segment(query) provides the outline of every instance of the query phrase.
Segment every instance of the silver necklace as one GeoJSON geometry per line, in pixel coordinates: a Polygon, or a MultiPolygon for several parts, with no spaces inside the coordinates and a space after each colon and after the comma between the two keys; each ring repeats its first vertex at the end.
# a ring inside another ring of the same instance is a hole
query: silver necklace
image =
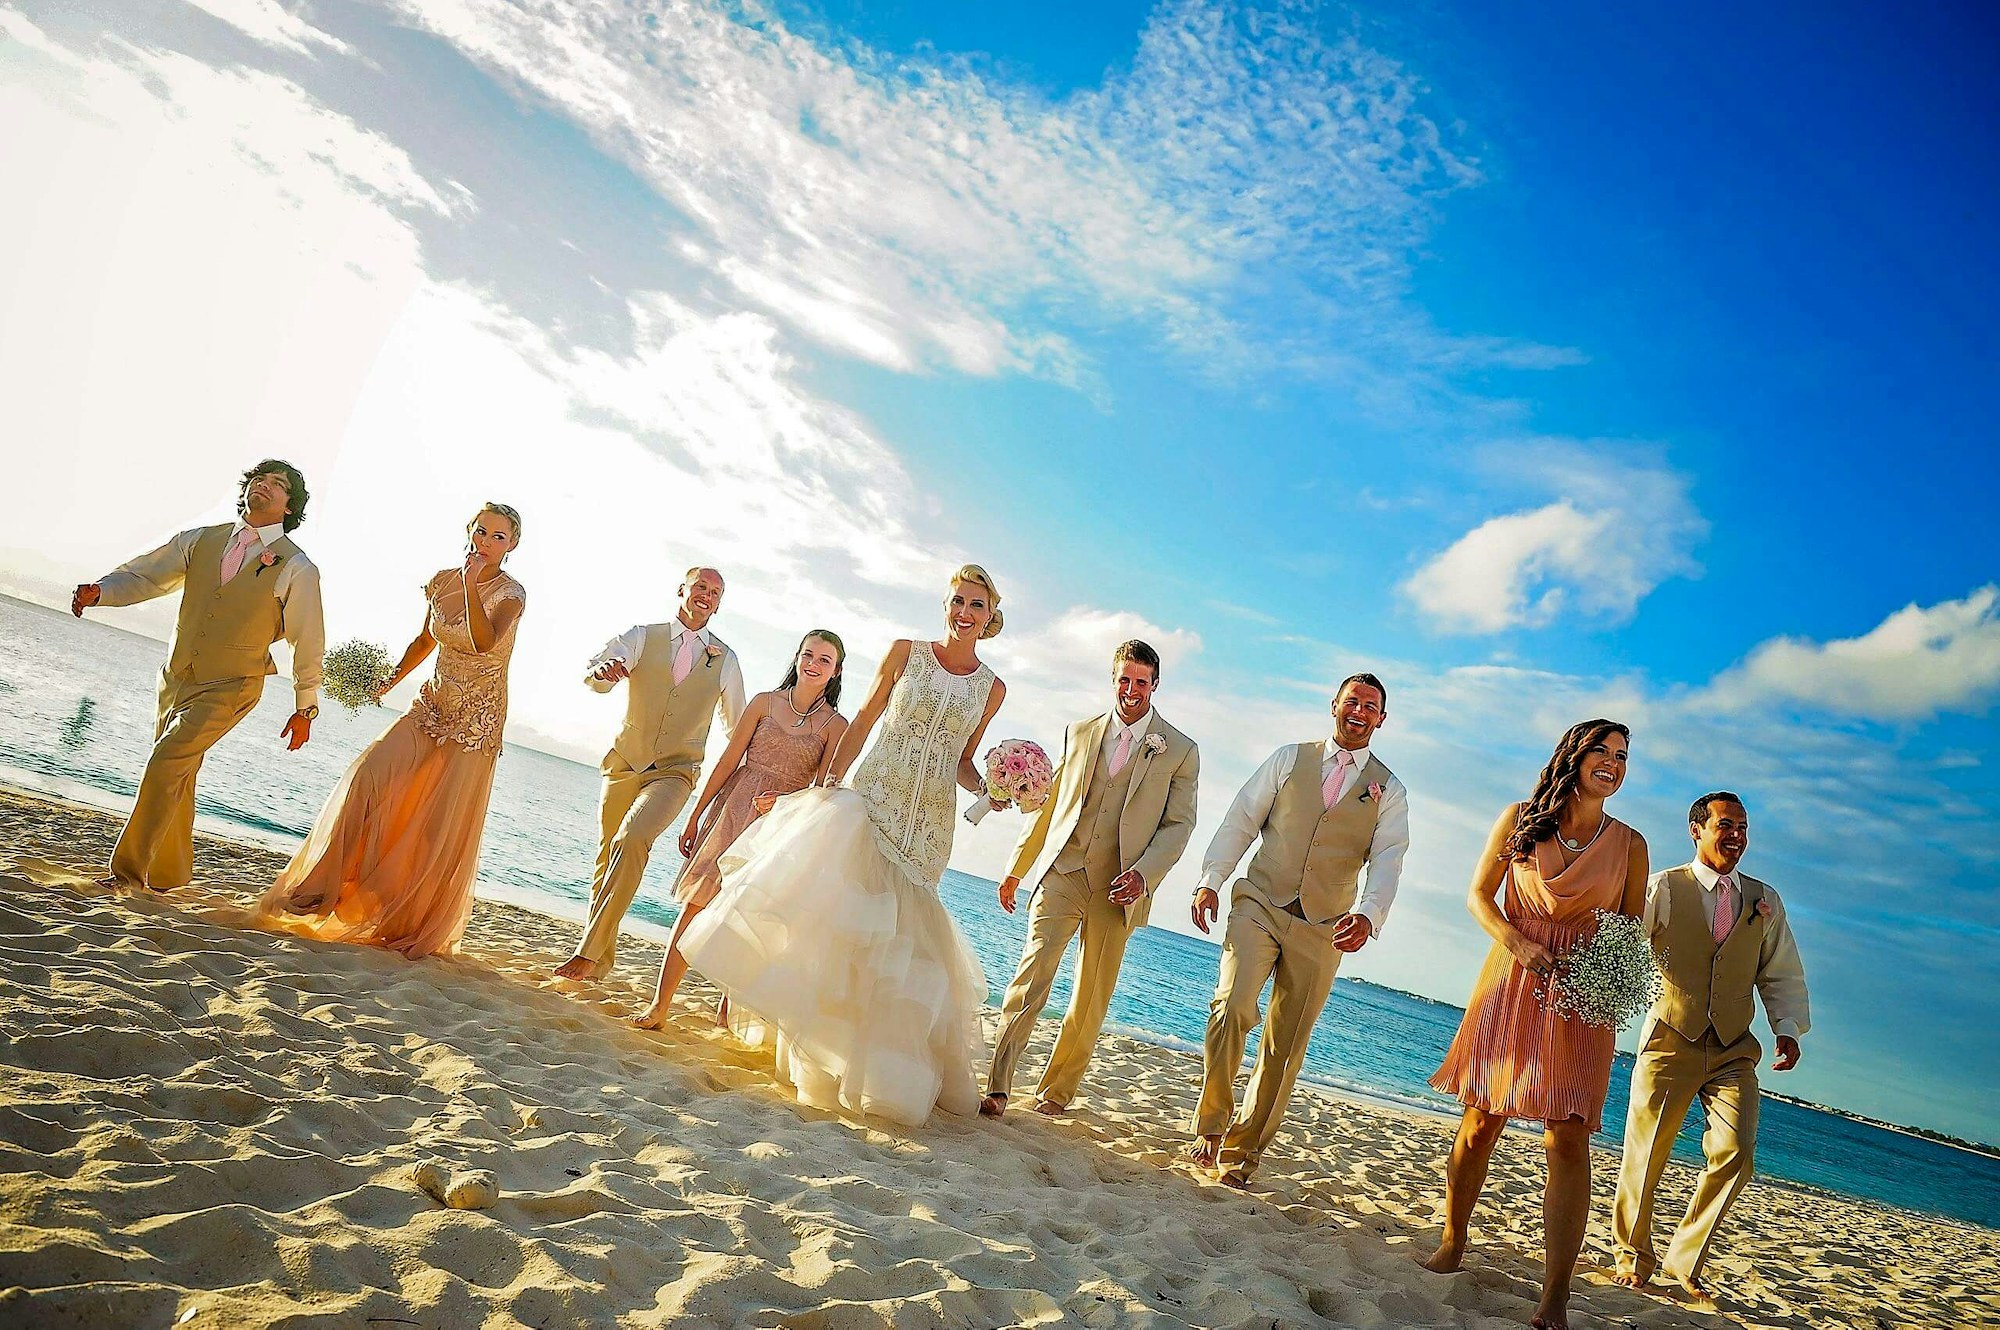
{"type": "Polygon", "coordinates": [[[1598,826],[1589,839],[1582,841],[1574,841],[1558,832],[1558,838],[1563,847],[1572,852],[1581,852],[1594,842],[1602,832],[1608,821],[1608,814],[1601,812],[1598,826]]]}
{"type": "Polygon", "coordinates": [[[795,689],[786,689],[786,698],[788,707],[798,719],[794,722],[793,729],[803,728],[806,723],[825,703],[825,698],[823,694],[810,708],[803,712],[799,711],[793,700],[795,689]]]}

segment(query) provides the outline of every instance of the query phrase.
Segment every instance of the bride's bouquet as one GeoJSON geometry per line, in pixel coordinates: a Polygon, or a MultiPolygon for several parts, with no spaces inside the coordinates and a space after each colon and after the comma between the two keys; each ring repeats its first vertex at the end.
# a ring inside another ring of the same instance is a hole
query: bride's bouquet
{"type": "Polygon", "coordinates": [[[329,698],[350,711],[365,705],[377,705],[379,693],[394,672],[386,648],[354,638],[327,651],[323,663],[322,688],[329,698]]]}
{"type": "Polygon", "coordinates": [[[1011,803],[1027,813],[1038,812],[1048,798],[1054,774],[1053,765],[1044,750],[1032,741],[1012,739],[1001,742],[983,756],[988,797],[979,798],[964,814],[966,821],[977,825],[993,808],[994,802],[1011,803]]]}
{"type": "Polygon", "coordinates": [[[1560,957],[1541,997],[1547,1007],[1568,1019],[1577,1019],[1590,1026],[1617,1029],[1648,1009],[1661,993],[1662,977],[1654,951],[1641,919],[1601,909],[1594,912],[1598,926],[1595,934],[1560,957]]]}

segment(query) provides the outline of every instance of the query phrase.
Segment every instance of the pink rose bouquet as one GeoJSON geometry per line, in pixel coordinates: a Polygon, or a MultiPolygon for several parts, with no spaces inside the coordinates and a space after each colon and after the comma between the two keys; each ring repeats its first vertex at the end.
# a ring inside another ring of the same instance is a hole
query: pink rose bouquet
{"type": "Polygon", "coordinates": [[[983,758],[988,798],[979,799],[965,814],[966,820],[976,824],[997,804],[1011,803],[1028,813],[1038,812],[1048,797],[1054,774],[1053,765],[1044,750],[1032,741],[1011,739],[1003,741],[987,752],[983,758]]]}

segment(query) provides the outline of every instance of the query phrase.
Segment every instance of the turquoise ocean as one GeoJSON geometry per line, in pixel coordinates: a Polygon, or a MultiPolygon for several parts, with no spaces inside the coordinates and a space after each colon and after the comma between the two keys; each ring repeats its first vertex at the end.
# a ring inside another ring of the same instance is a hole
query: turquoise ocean
{"type": "MultiPolygon", "coordinates": [[[[150,739],[162,644],[95,621],[0,596],[0,781],[114,809],[129,805],[150,739]]],[[[1766,1097],[1757,1148],[1760,1174],[2000,1229],[2000,1160],[1833,1112],[1766,1097]]],[[[275,679],[257,712],[211,753],[201,779],[199,812],[203,829],[288,850],[298,843],[345,765],[395,717],[391,711],[326,709],[307,749],[286,754],[275,737],[290,709],[290,689],[275,679]]],[[[592,767],[510,743],[500,761],[480,872],[480,893],[570,918],[581,918],[594,849],[597,776],[592,767]]],[[[1459,1007],[1343,977],[1310,1041],[1304,1077],[1310,1084],[1339,1093],[1455,1116],[1455,1106],[1425,1085],[1457,1028],[1459,1007]]],[[[1205,941],[1150,926],[1133,937],[1109,1019],[1119,1032],[1162,1045],[1199,1051],[1219,953],[1205,941]]],[[[951,871],[941,892],[985,965],[994,1004],[1020,955],[1026,916],[999,911],[991,882],[951,871]]],[[[669,850],[657,855],[633,914],[655,925],[670,926],[676,911],[668,888],[680,858],[669,850]]],[[[1632,1062],[1621,1053],[1605,1114],[1604,1144],[1617,1144],[1632,1062]]],[[[1676,1155],[1693,1163],[1701,1159],[1698,1110],[1677,1144],[1676,1155]]],[[[1068,999],[1069,963],[1046,1014],[1059,1014],[1068,999]]]]}

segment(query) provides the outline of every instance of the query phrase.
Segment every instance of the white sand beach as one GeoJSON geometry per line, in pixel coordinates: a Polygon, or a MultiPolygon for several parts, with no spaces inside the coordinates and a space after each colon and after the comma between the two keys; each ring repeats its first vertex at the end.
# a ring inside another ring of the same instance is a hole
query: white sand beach
{"type": "MultiPolygon", "coordinates": [[[[658,945],[633,938],[611,980],[584,999],[538,986],[567,950],[573,926],[511,906],[481,902],[459,958],[411,963],[391,954],[227,926],[281,863],[271,852],[201,838],[196,886],[163,899],[136,899],[92,886],[117,826],[104,814],[32,795],[0,795],[0,1326],[476,1326],[1505,1326],[1525,1323],[1539,1283],[1539,1142],[1514,1133],[1500,1147],[1468,1270],[1443,1277],[1417,1267],[1433,1238],[1449,1121],[1312,1094],[1301,1095],[1251,1194],[1236,1194],[1173,1165],[1198,1079],[1199,1057],[1108,1036],[1077,1109],[1059,1122],[1017,1112],[997,1124],[937,1117],[920,1131],[889,1130],[798,1107],[771,1086],[767,1062],[709,1024],[710,990],[691,982],[681,1014],[657,1035],[628,1027],[659,957],[658,945]],[[411,1183],[412,1166],[427,1158],[495,1173],[501,1197],[489,1210],[448,1210],[411,1183]]],[[[1733,1213],[1713,1275],[1719,1311],[1611,1287],[1607,1213],[1614,1157],[1603,1154],[1574,1317],[1579,1326],[1962,1326],[2000,1322],[2000,1246],[1989,1231],[1760,1180],[1733,1213]]],[[[1676,1164],[1661,1209],[1675,1213],[1693,1174],[1676,1164]]]]}

